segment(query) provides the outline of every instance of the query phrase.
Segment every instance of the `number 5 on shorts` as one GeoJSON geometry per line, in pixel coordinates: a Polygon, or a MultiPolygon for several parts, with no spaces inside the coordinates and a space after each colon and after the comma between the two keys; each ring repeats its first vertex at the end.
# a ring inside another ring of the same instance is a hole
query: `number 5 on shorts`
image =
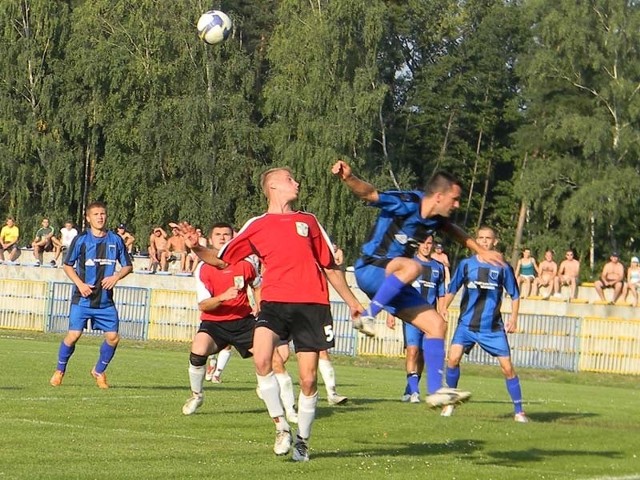
{"type": "Polygon", "coordinates": [[[324,332],[326,337],[326,341],[329,342],[333,341],[334,337],[333,325],[325,325],[324,328],[324,332]]]}

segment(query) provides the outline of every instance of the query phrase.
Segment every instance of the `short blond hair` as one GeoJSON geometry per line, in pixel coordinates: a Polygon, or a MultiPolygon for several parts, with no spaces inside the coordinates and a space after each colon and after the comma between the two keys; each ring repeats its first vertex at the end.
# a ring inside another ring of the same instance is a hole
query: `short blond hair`
{"type": "Polygon", "coordinates": [[[278,167],[272,168],[267,170],[261,174],[260,179],[260,184],[264,195],[268,198],[268,192],[267,183],[269,178],[272,174],[277,172],[284,171],[292,175],[293,173],[291,169],[287,167],[278,167]]]}

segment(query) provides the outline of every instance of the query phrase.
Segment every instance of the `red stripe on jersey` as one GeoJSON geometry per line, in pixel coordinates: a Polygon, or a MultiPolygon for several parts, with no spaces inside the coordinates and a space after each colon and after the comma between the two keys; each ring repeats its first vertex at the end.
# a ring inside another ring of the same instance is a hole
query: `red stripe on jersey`
{"type": "Polygon", "coordinates": [[[243,287],[236,298],[224,301],[214,310],[201,313],[201,321],[227,321],[236,320],[247,317],[251,313],[252,309],[247,294],[246,288],[252,284],[256,277],[255,268],[248,262],[241,261],[222,270],[207,264],[200,264],[196,272],[198,302],[220,295],[232,287],[236,286],[236,277],[243,277],[243,287]]]}
{"type": "Polygon", "coordinates": [[[283,214],[266,214],[250,219],[235,237],[223,247],[219,253],[219,257],[228,263],[233,264],[252,254],[256,254],[263,264],[261,296],[262,300],[277,302],[329,304],[329,295],[327,282],[322,268],[334,266],[333,251],[327,236],[314,215],[302,212],[292,212],[283,214]]]}

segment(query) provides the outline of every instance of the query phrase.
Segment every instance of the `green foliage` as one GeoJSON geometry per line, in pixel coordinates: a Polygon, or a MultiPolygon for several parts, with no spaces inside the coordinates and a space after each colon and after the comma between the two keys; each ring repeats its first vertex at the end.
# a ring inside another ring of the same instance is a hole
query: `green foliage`
{"type": "Polygon", "coordinates": [[[466,189],[456,221],[471,231],[484,222],[500,230],[503,250],[510,255],[522,202],[528,207],[521,241],[535,249],[575,247],[584,257],[594,243],[596,261],[612,248],[622,249],[624,259],[639,249],[634,215],[640,174],[640,5],[636,2],[594,0],[590,2],[406,0],[222,1],[213,5],[229,13],[235,23],[232,35],[224,44],[211,47],[196,39],[195,24],[200,14],[214,6],[201,0],[170,2],[119,0],[72,1],[6,0],[0,6],[2,56],[0,60],[0,216],[15,215],[27,242],[45,214],[59,227],[67,217],[81,223],[86,202],[98,198],[108,202],[112,225],[126,221],[144,247],[151,226],[182,218],[205,227],[214,221],[227,220],[239,226],[265,208],[257,183],[261,171],[278,164],[292,167],[302,185],[299,208],[314,212],[353,262],[377,212],[359,203],[328,171],[336,158],[348,158],[357,173],[381,189],[418,188],[439,168],[449,169],[461,178],[466,189]]]}

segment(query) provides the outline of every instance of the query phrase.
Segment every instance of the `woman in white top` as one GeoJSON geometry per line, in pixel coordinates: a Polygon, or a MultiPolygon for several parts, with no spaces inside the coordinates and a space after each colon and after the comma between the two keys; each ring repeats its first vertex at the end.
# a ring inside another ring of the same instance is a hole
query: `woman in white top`
{"type": "Polygon", "coordinates": [[[627,274],[627,281],[625,285],[625,290],[623,296],[626,300],[628,294],[630,293],[632,298],[632,306],[637,308],[638,302],[638,286],[640,286],[640,265],[638,257],[633,256],[631,260],[630,266],[628,267],[627,274]]]}

